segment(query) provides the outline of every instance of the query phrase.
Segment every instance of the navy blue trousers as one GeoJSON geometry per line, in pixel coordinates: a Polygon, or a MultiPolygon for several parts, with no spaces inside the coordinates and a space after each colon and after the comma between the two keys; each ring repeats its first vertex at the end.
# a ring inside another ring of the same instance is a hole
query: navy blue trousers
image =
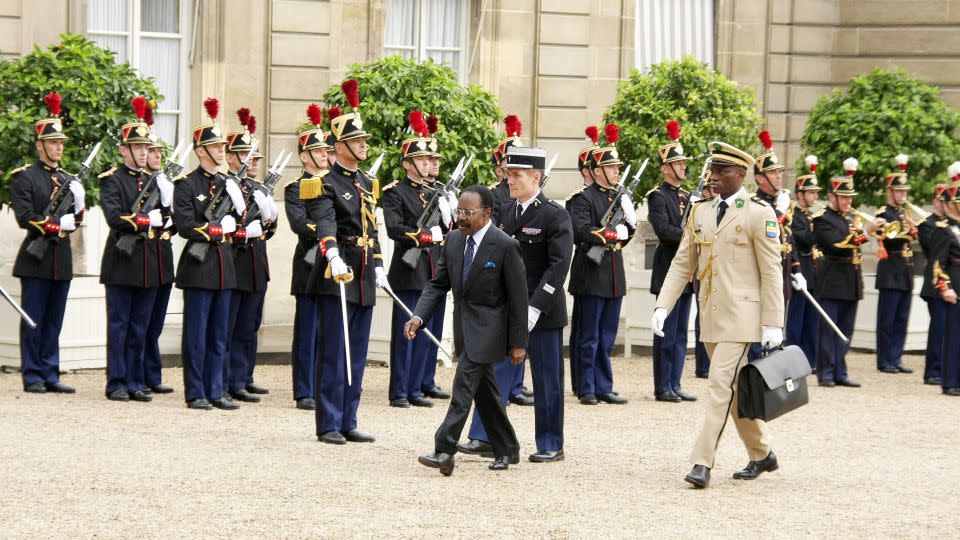
{"type": "MultiPolygon", "coordinates": [[[[418,332],[414,340],[408,340],[404,334],[404,325],[411,317],[394,301],[392,315],[390,360],[390,373],[388,394],[389,400],[414,398],[423,396],[423,390],[424,376],[432,343],[424,332],[418,332]]],[[[409,308],[415,307],[421,295],[421,291],[394,291],[398,298],[409,308]]],[[[437,363],[434,357],[433,364],[437,363]]]]}
{"type": "Polygon", "coordinates": [[[299,294],[295,296],[296,303],[291,357],[293,390],[294,400],[314,397],[314,385],[317,348],[317,305],[310,295],[299,294]]]}
{"type": "Polygon", "coordinates": [[[654,335],[653,344],[653,357],[654,393],[676,392],[682,388],[680,383],[686,355],[689,314],[693,293],[680,295],[673,309],[665,320],[663,329],[664,337],[654,335]]]}
{"type": "Polygon", "coordinates": [[[902,366],[902,357],[904,350],[909,314],[911,305],[912,295],[910,291],[891,289],[880,289],[879,291],[876,333],[877,339],[877,369],[892,366],[897,367],[902,366]]]}
{"type": "Polygon", "coordinates": [[[850,341],[846,343],[835,333],[826,322],[821,320],[820,325],[819,347],[817,357],[817,375],[819,382],[830,381],[839,382],[848,378],[845,356],[849,350],[853,337],[854,324],[858,305],[858,301],[823,299],[819,301],[824,311],[850,341]]]}
{"type": "Polygon", "coordinates": [[[581,336],[578,379],[580,396],[591,394],[600,395],[613,393],[612,368],[610,358],[618,329],[622,298],[607,298],[590,295],[581,295],[581,336]]]}
{"type": "Polygon", "coordinates": [[[224,394],[223,369],[228,352],[229,318],[232,290],[213,290],[194,288],[183,288],[184,306],[182,344],[182,356],[185,392],[184,397],[187,402],[197,399],[217,400],[224,394]]]}
{"type": "Polygon", "coordinates": [[[106,290],[107,332],[107,374],[106,394],[122,388],[132,392],[145,389],[144,372],[144,362],[147,331],[156,297],[157,289],[107,285],[106,290]]]}
{"type": "Polygon", "coordinates": [[[39,382],[52,384],[60,381],[59,366],[59,341],[70,284],[70,280],[52,280],[33,278],[21,278],[21,305],[38,326],[32,330],[24,321],[20,321],[20,340],[21,374],[24,387],[39,382]]]}
{"type": "Polygon", "coordinates": [[[170,283],[156,287],[156,294],[147,329],[143,363],[144,381],[148,388],[162,384],[162,364],[159,345],[159,339],[164,327],[172,286],[170,283]]]}
{"type": "Polygon", "coordinates": [[[937,299],[926,299],[927,307],[930,319],[928,330],[928,337],[926,349],[924,376],[924,380],[942,377],[942,350],[944,338],[946,313],[946,302],[939,298],[937,299]]]}
{"type": "Polygon", "coordinates": [[[520,395],[523,391],[526,362],[525,360],[515,366],[511,364],[512,372],[511,383],[507,393],[509,397],[520,395]]]}
{"type": "MultiPolygon", "coordinates": [[[[709,356],[704,345],[700,339],[700,324],[699,295],[695,293],[695,298],[698,309],[695,318],[695,374],[705,376],[709,374],[710,362],[709,356]]],[[[698,281],[694,289],[699,290],[699,285],[698,281]]]]}
{"type": "Polygon", "coordinates": [[[224,389],[235,391],[243,389],[248,385],[253,383],[253,373],[256,363],[256,355],[258,343],[258,331],[261,325],[265,295],[266,291],[252,292],[234,290],[231,295],[230,306],[230,339],[227,357],[224,367],[223,376],[224,389]]]}
{"type": "Polygon", "coordinates": [[[562,328],[555,329],[536,330],[529,335],[527,351],[529,355],[534,397],[535,427],[535,440],[538,451],[557,451],[563,449],[564,387],[564,373],[562,341],[562,328]]]}
{"type": "Polygon", "coordinates": [[[315,415],[317,435],[333,431],[345,432],[357,428],[357,412],[360,401],[363,376],[366,362],[373,307],[347,302],[347,315],[350,344],[344,342],[340,296],[323,295],[318,298],[318,318],[319,332],[324,338],[318,349],[315,389],[316,411],[315,415]],[[352,383],[348,386],[346,372],[346,346],[350,346],[352,383]]]}
{"type": "Polygon", "coordinates": [[[942,365],[942,389],[960,388],[960,304],[953,304],[945,303],[945,331],[941,355],[942,365]]]}
{"type": "MultiPolygon", "coordinates": [[[[438,359],[439,348],[430,341],[428,347],[428,351],[424,368],[421,385],[421,391],[426,392],[436,387],[435,376],[438,359]]],[[[442,340],[444,319],[445,313],[445,302],[440,302],[435,310],[433,315],[430,320],[426,323],[427,327],[434,335],[438,340],[442,340]]],[[[407,304],[412,309],[416,306],[407,304]]]]}
{"type": "Polygon", "coordinates": [[[580,320],[580,306],[579,295],[572,295],[573,299],[573,303],[571,317],[570,331],[568,341],[568,347],[570,370],[571,387],[574,394],[579,396],[578,389],[578,382],[577,377],[579,369],[579,365],[578,360],[580,352],[580,333],[581,329],[580,320]]]}
{"type": "Polygon", "coordinates": [[[788,306],[785,341],[789,345],[796,345],[801,349],[809,361],[811,368],[816,368],[816,363],[818,344],[820,317],[817,311],[802,292],[798,291],[791,295],[788,306]]]}
{"type": "MultiPolygon", "coordinates": [[[[494,378],[495,378],[499,396],[505,408],[509,406],[509,395],[502,390],[505,388],[509,388],[512,383],[513,371],[513,366],[508,356],[505,359],[493,365],[494,378]]],[[[468,439],[486,442],[490,442],[489,437],[481,420],[478,408],[474,407],[472,415],[471,425],[468,434],[468,439]]]]}

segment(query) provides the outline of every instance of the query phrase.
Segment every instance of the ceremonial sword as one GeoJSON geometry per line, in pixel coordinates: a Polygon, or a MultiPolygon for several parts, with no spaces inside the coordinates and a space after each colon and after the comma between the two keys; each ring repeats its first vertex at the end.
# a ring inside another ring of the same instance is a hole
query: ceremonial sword
{"type": "MultiPolygon", "coordinates": [[[[430,330],[424,324],[420,329],[436,346],[446,354],[448,358],[446,361],[442,361],[444,367],[452,367],[451,361],[452,357],[451,353],[446,349],[430,330]]],[[[400,300],[391,289],[381,286],[381,287],[393,300],[398,305],[399,305],[408,316],[413,317],[414,315],[412,311],[400,300]]]]}
{"type": "Polygon", "coordinates": [[[21,317],[28,325],[32,329],[36,329],[37,325],[21,306],[14,300],[2,286],[0,286],[0,293],[9,304],[18,312],[21,317]]]}

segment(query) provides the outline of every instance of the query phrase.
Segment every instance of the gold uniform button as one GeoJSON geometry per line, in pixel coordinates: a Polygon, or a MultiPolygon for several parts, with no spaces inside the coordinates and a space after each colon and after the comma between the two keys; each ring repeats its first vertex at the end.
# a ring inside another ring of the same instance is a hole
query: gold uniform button
{"type": "Polygon", "coordinates": [[[716,311],[717,309],[716,305],[715,307],[714,305],[712,308],[713,311],[716,311]]]}
{"type": "Polygon", "coordinates": [[[715,289],[714,287],[712,290],[713,293],[716,293],[717,291],[716,287],[715,289]]]}

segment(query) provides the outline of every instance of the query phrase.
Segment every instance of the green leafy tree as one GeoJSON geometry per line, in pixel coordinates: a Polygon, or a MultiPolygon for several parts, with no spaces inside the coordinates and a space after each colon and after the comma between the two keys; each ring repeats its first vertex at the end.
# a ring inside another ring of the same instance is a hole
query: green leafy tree
{"type": "Polygon", "coordinates": [[[923,83],[899,67],[887,70],[881,69],[854,77],[848,89],[838,89],[820,98],[812,110],[801,140],[804,153],[817,155],[824,184],[831,175],[844,175],[843,161],[849,157],[858,158],[860,165],[854,180],[859,194],[855,203],[876,206],[885,204],[884,179],[887,174],[898,170],[894,161],[895,156],[902,153],[909,156],[908,172],[913,186],[912,197],[919,201],[928,201],[937,182],[945,179],[943,175],[950,163],[957,159],[958,141],[955,135],[958,124],[958,113],[943,102],[936,87],[923,83]]]}
{"type": "MultiPolygon", "coordinates": [[[[128,63],[117,64],[114,52],[100,48],[84,36],[66,33],[61,35],[61,42],[46,49],[35,48],[25,56],[0,63],[0,140],[4,141],[4,152],[0,153],[0,205],[9,204],[10,172],[19,166],[36,160],[34,122],[49,115],[41,97],[54,91],[62,95],[64,132],[70,137],[65,149],[63,166],[74,173],[96,142],[103,141],[103,148],[92,166],[92,172],[121,160],[118,149],[120,127],[134,117],[129,102],[139,94],[155,101],[162,98],[151,80],[142,79],[128,63]]],[[[89,204],[96,204],[100,198],[95,174],[85,180],[89,204]]]]}
{"type": "MultiPolygon", "coordinates": [[[[439,118],[439,130],[435,133],[443,159],[442,176],[449,174],[460,158],[473,153],[476,158],[467,173],[463,185],[493,183],[494,177],[487,158],[499,139],[495,126],[501,115],[495,97],[476,85],[461,87],[453,70],[430,60],[420,63],[395,55],[370,62],[352,65],[344,78],[357,80],[359,84],[360,110],[364,130],[372,134],[369,164],[384,148],[388,150],[378,176],[384,186],[405,176],[401,163],[399,143],[407,136],[408,115],[411,110],[421,110],[425,116],[431,114],[439,118]]],[[[323,96],[327,104],[340,106],[346,111],[350,110],[338,84],[332,86],[323,96]]]]}
{"type": "Polygon", "coordinates": [[[645,157],[651,162],[644,175],[637,196],[641,197],[661,180],[658,170],[657,148],[668,141],[664,126],[669,120],[677,119],[681,126],[681,143],[687,155],[697,158],[688,162],[687,187],[695,186],[704,160],[701,156],[706,150],[707,143],[714,140],[723,141],[748,151],[758,146],[757,134],[763,121],[758,112],[759,102],[752,88],[742,87],[689,55],[678,61],[672,60],[653,65],[646,74],[634,69],[629,78],[619,83],[617,98],[604,114],[604,122],[616,122],[620,128],[620,140],[617,145],[622,160],[634,164],[634,170],[645,157]]]}

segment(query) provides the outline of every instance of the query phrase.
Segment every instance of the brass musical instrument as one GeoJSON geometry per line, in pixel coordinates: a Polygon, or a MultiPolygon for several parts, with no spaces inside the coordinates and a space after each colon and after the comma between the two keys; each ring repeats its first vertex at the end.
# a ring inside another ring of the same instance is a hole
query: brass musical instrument
{"type": "MultiPolygon", "coordinates": [[[[873,233],[879,237],[883,237],[889,239],[896,239],[901,233],[902,223],[898,220],[884,225],[879,229],[873,233]]],[[[871,223],[877,219],[876,217],[859,210],[851,206],[850,211],[866,223],[871,223]]]]}
{"type": "Polygon", "coordinates": [[[908,201],[906,201],[903,206],[907,209],[913,213],[922,221],[927,219],[930,215],[930,213],[925,211],[921,208],[908,201]]]}

